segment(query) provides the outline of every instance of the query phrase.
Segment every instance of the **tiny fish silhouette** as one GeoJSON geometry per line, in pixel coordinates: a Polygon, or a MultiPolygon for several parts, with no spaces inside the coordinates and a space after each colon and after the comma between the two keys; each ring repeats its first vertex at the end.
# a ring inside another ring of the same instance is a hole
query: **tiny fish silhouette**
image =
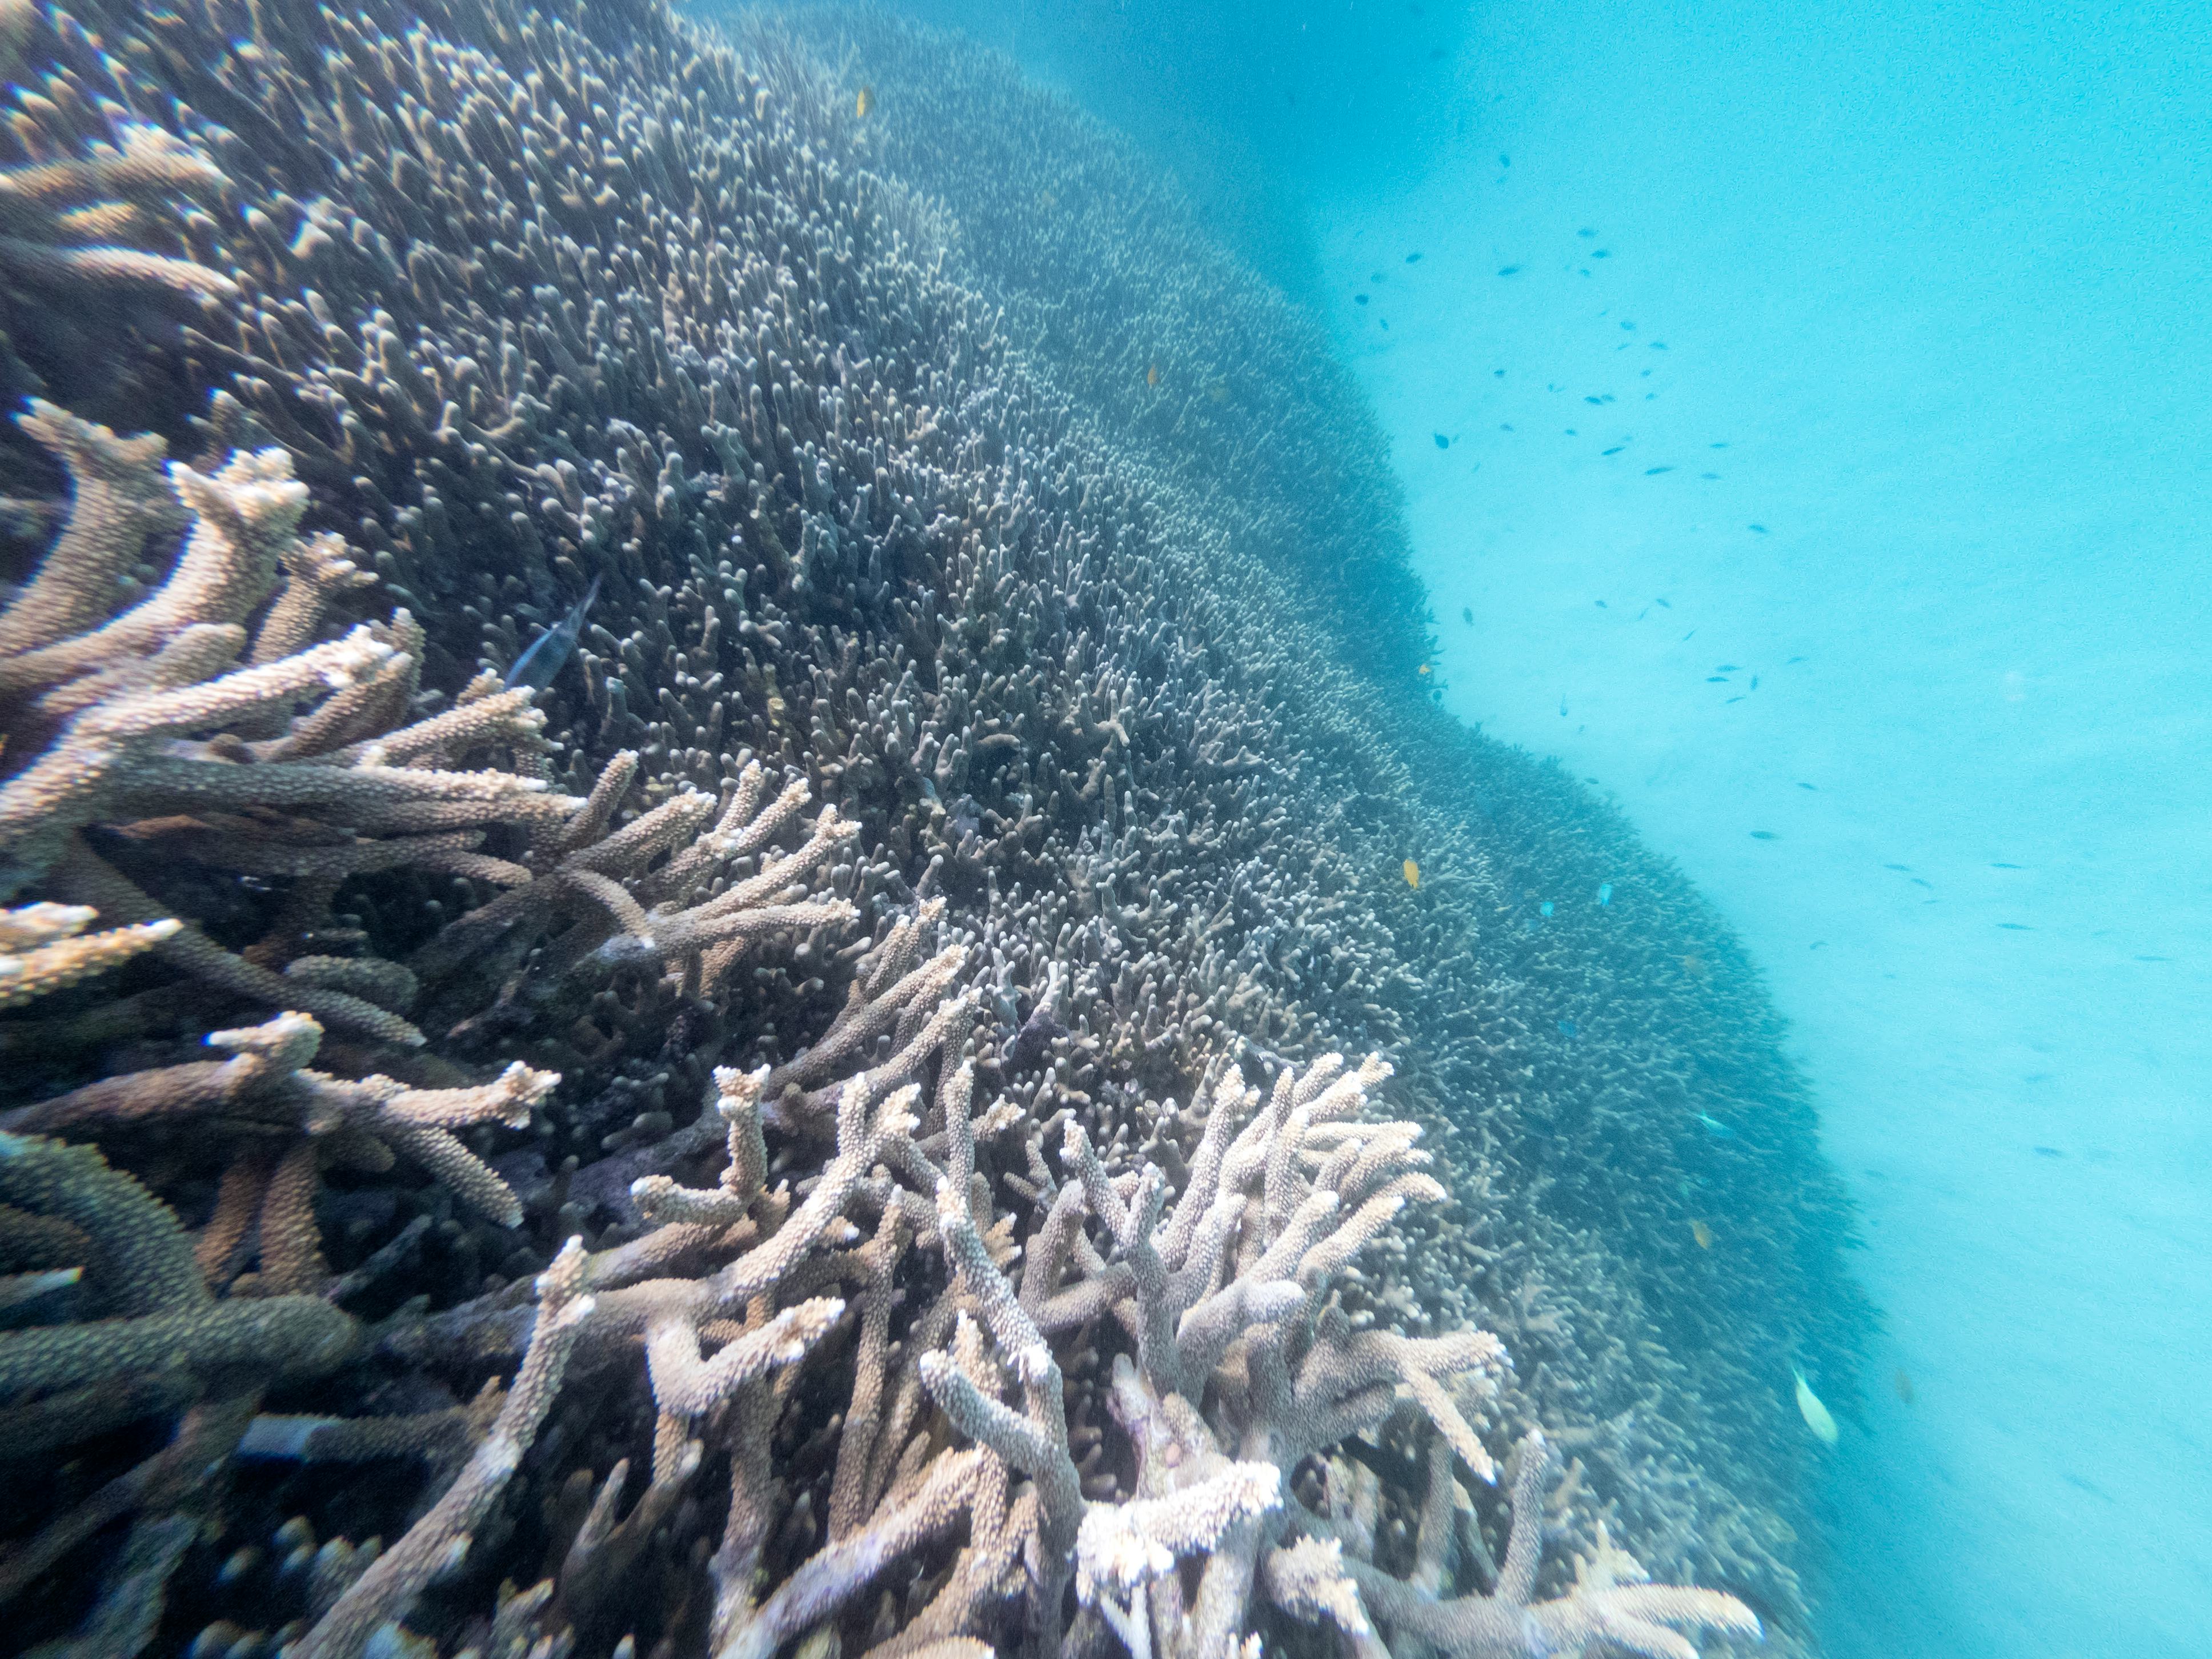
{"type": "Polygon", "coordinates": [[[1146,379],[1148,387],[1157,387],[1159,382],[1160,375],[1157,362],[1148,366],[1146,379]]]}
{"type": "Polygon", "coordinates": [[[1717,1139],[1733,1139],[1735,1132],[1727,1125],[1706,1112],[1701,1110],[1694,1115],[1695,1119],[1706,1131],[1709,1134],[1717,1139]]]}
{"type": "Polygon", "coordinates": [[[1408,887],[1418,890],[1420,884],[1420,872],[1417,861],[1407,858],[1402,863],[1402,872],[1408,887]]]}
{"type": "Polygon", "coordinates": [[[1655,597],[1655,603],[1663,609],[1671,609],[1671,604],[1662,597],[1655,597]]]}
{"type": "Polygon", "coordinates": [[[1440,449],[1448,449],[1450,441],[1449,437],[1441,432],[1433,434],[1433,438],[1437,447],[1440,449]]]}
{"type": "Polygon", "coordinates": [[[872,87],[864,85],[858,92],[855,101],[855,112],[858,118],[866,119],[872,112],[875,100],[872,87]]]}
{"type": "Polygon", "coordinates": [[[1765,830],[1755,830],[1749,833],[1752,838],[1765,841],[1771,841],[1778,838],[1776,832],[1765,830]]]}
{"type": "Polygon", "coordinates": [[[1838,1443],[1839,1433],[1835,1420],[1812,1389],[1802,1371],[1793,1367],[1796,1388],[1796,1400],[1802,1416],[1814,1436],[1825,1444],[1833,1446],[1838,1443]]]}
{"type": "Polygon", "coordinates": [[[1420,252],[1417,251],[1409,253],[1406,256],[1405,262],[1409,264],[1419,262],[1423,256],[1420,252]]]}
{"type": "Polygon", "coordinates": [[[1464,623],[1468,625],[1472,625],[1474,621],[1472,611],[1471,607],[1463,607],[1462,615],[1464,623]]]}
{"type": "Polygon", "coordinates": [[[1368,295],[1364,294],[1355,295],[1355,303],[1361,306],[1365,306],[1370,302],[1368,295]]]}
{"type": "Polygon", "coordinates": [[[1655,476],[1670,471],[1675,469],[1670,465],[1652,467],[1646,470],[1644,476],[1655,476]]]}
{"type": "Polygon", "coordinates": [[[1500,269],[1498,274],[1502,277],[1509,277],[1519,273],[1522,267],[1518,264],[1511,264],[1500,269]]]}
{"type": "Polygon", "coordinates": [[[1694,1240],[1700,1249],[1711,1249],[1713,1240],[1713,1235],[1710,1228],[1703,1220],[1692,1219],[1690,1224],[1694,1240]]]}
{"type": "Polygon", "coordinates": [[[1902,1367],[1895,1369],[1893,1379],[1893,1385],[1898,1398],[1903,1403],[1909,1406],[1914,1402],[1915,1395],[1914,1386],[1909,1376],[1902,1367]]]}
{"type": "Polygon", "coordinates": [[[1764,535],[1769,532],[1764,525],[1753,523],[1747,526],[1752,532],[1764,535]]]}
{"type": "Polygon", "coordinates": [[[541,690],[550,685],[571,655],[600,585],[600,577],[594,576],[584,598],[555,626],[546,630],[519,655],[504,678],[505,688],[541,690]]]}

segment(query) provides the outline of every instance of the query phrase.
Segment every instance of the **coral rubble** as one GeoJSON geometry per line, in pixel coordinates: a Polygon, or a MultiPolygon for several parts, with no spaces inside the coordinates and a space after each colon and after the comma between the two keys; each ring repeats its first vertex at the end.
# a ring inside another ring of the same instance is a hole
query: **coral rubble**
{"type": "Polygon", "coordinates": [[[11,1072],[0,1128],[0,1456],[40,1478],[0,1547],[0,1604],[50,1654],[927,1655],[1504,1654],[1809,1642],[1793,1529],[1811,1456],[1770,1376],[1780,1354],[1841,1379],[1864,1318],[1835,1261],[1848,1226],[1754,984],[1692,895],[1559,778],[1449,727],[1390,659],[1421,632],[1379,445],[1293,315],[1211,251],[1117,142],[964,49],[856,15],[735,23],[727,39],[644,0],[533,9],[501,0],[190,0],[170,10],[0,7],[17,78],[0,155],[0,387],[26,401],[0,451],[23,582],[0,617],[0,1006],[11,1072]],[[600,597],[547,686],[506,684],[520,653],[596,585],[600,597]],[[1173,330],[1164,392],[1115,338],[1173,330]],[[1686,1217],[1727,1212],[1726,1250],[1692,1249],[1686,1217]]]}

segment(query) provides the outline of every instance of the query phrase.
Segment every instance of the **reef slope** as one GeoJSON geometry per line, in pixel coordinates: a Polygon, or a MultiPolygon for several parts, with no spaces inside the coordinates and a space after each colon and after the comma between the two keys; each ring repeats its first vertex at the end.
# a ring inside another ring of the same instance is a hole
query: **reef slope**
{"type": "Polygon", "coordinates": [[[742,22],[729,44],[640,0],[576,8],[197,3],[0,17],[17,88],[0,185],[0,386],[46,399],[5,452],[23,590],[0,622],[8,744],[0,846],[16,909],[3,1181],[19,1322],[0,1339],[9,1449],[47,1480],[0,1570],[32,1632],[90,1652],[225,1651],[255,1630],[304,1654],[357,1653],[392,1618],[452,1650],[763,1653],[802,1638],[896,1655],[1295,1639],[1312,1624],[1473,1656],[1596,1632],[1661,1653],[1671,1623],[1802,1643],[1805,1492],[1819,1453],[1788,1401],[1793,1361],[1840,1399],[1866,1316],[1839,1267],[1849,1220],[1755,981],[1706,907],[1570,781],[1446,721],[1416,675],[1425,629],[1380,442],[1308,325],[1206,242],[1126,146],[978,53],[863,19],[742,22]],[[599,595],[544,693],[499,678],[598,580],[599,595]]]}

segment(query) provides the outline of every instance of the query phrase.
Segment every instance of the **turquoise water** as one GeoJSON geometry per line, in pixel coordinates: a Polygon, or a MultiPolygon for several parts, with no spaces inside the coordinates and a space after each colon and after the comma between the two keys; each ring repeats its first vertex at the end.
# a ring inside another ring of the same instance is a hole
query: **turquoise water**
{"type": "Polygon", "coordinates": [[[1443,649],[1435,669],[1448,708],[1591,780],[1700,884],[1759,960],[1821,1098],[1828,1149],[1862,1206],[1863,1273],[1888,1327],[1832,1468],[1826,1643],[1835,1656],[2194,1654],[2212,1650],[2212,1468],[2201,1405],[2212,1364],[2212,1138],[2204,1116],[2212,672],[2204,661],[2208,321],[2202,272],[2212,245],[2212,25],[2187,9],[1869,5],[1160,6],[915,7],[1004,48],[1161,154],[1231,240],[1325,322],[1389,429],[1443,649]]]}

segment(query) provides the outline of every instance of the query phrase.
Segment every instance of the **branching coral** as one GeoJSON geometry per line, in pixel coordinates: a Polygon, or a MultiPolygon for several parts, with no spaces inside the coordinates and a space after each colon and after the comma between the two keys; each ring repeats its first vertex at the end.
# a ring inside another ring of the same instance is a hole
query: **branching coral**
{"type": "Polygon", "coordinates": [[[157,951],[181,970],[234,995],[304,1012],[388,1041],[420,1042],[399,1013],[328,979],[372,991],[392,982],[299,960],[282,976],[264,963],[288,953],[346,877],[403,865],[507,884],[527,881],[527,871],[471,850],[487,823],[560,823],[579,805],[524,771],[447,769],[441,763],[489,747],[529,760],[543,748],[527,695],[475,686],[453,709],[393,730],[416,693],[422,636],[406,614],[311,644],[326,603],[354,574],[329,538],[297,535],[308,496],[281,449],[238,454],[211,476],[174,463],[163,480],[160,441],[125,440],[43,404],[23,423],[66,467],[77,487],[66,525],[39,573],[0,619],[0,695],[25,698],[60,722],[46,747],[0,787],[0,873],[11,890],[36,881],[133,926],[169,925],[157,951]],[[246,956],[226,950],[191,923],[180,924],[84,837],[96,823],[222,869],[294,883],[281,933],[246,956]],[[167,581],[118,617],[98,621],[148,537],[188,522],[190,530],[167,581]],[[266,605],[245,667],[229,667],[248,644],[244,623],[266,605]]]}
{"type": "MultiPolygon", "coordinates": [[[[388,1647],[947,1658],[1322,1646],[1483,1650],[1487,1632],[1673,1653],[1671,1626],[1750,1630],[1732,1601],[1634,1583],[1615,1536],[1667,1577],[1741,1587],[1796,1652],[1808,1625],[1791,1567],[1800,1434],[1759,1376],[1776,1348],[1849,1347],[1833,1192],[1747,976],[1686,995],[1668,951],[1724,954],[1694,897],[1570,787],[1407,705],[1419,621],[1379,441],[1303,332],[1108,136],[959,48],[858,25],[843,68],[841,20],[748,27],[737,50],[650,0],[550,9],[503,0],[196,0],[174,9],[0,5],[0,50],[19,59],[0,143],[0,388],[42,394],[0,465],[71,484],[67,510],[5,503],[0,531],[59,530],[0,622],[0,888],[100,913],[73,963],[158,940],[110,979],[65,988],[34,949],[12,985],[58,991],[6,1027],[19,1140],[59,1133],[167,1217],[223,1320],[312,1303],[374,1328],[337,1368],[129,1373],[0,1405],[62,1506],[111,1480],[137,1493],[78,1534],[88,1566],[24,1592],[21,1628],[102,1652],[388,1647]],[[1534,1464],[1510,1540],[1486,1483],[1491,1452],[1537,1424],[1576,1460],[1547,1498],[1534,1464]],[[572,660],[539,692],[500,678],[594,583],[572,660]],[[1728,1249],[1686,1246],[1680,1193],[1732,1205],[1728,1249]],[[1690,1091],[1743,1128],[1729,1144],[1680,1133],[1690,1091]],[[1382,1051],[1401,1123],[1362,1107],[1383,1073],[1316,1058],[1382,1051]],[[878,76],[884,118],[856,122],[847,73],[878,76]],[[1341,599],[1389,586],[1385,612],[1344,627],[1341,599]],[[167,436],[118,438],[60,406],[167,436]]],[[[107,1290],[64,1223],[3,1214],[15,1334],[106,1322],[107,1290]]]]}

